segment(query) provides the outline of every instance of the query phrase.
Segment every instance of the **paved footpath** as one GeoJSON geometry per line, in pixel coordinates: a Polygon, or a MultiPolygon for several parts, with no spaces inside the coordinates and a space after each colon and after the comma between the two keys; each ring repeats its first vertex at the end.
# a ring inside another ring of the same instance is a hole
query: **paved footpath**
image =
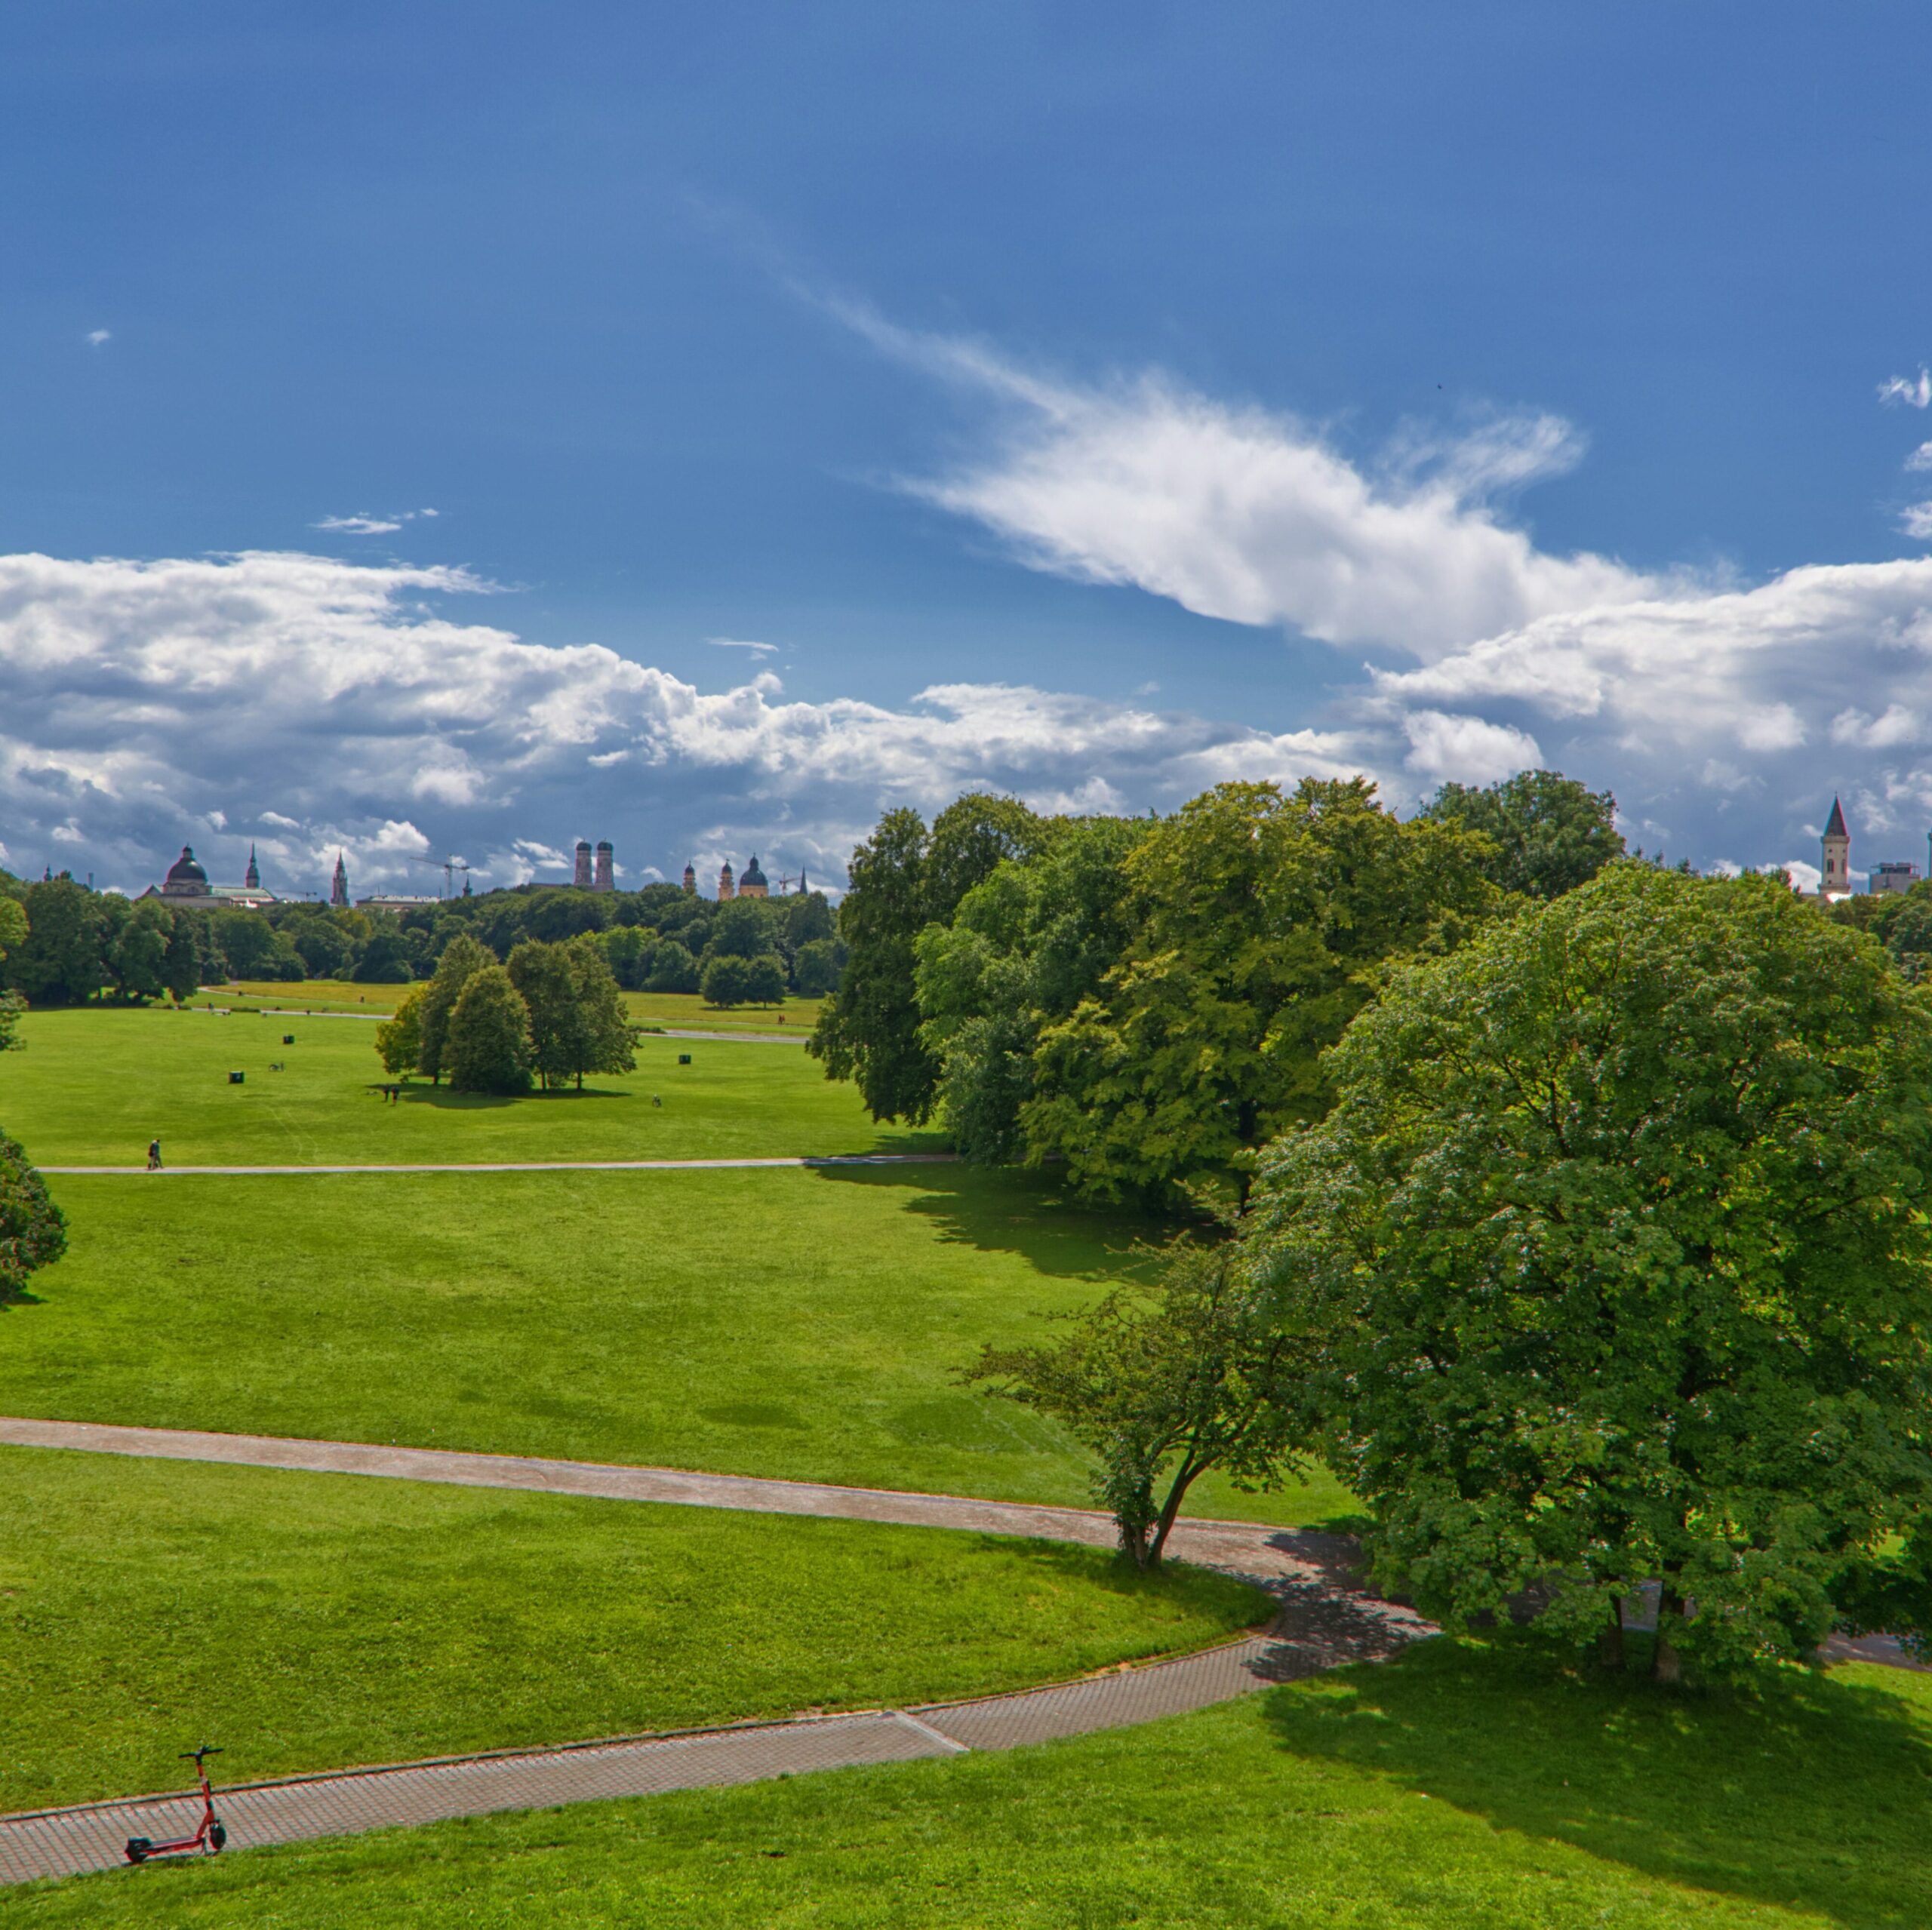
{"type": "MultiPolygon", "coordinates": [[[[1270,1591],[1281,1606],[1266,1631],[1168,1661],[1109,1670],[1078,1681],[953,1703],[598,1741],[290,1778],[221,1790],[217,1804],[237,1848],[521,1809],[745,1782],[820,1769],[939,1757],[1069,1737],[1195,1710],[1345,1662],[1386,1656],[1431,1627],[1413,1612],[1371,1596],[1356,1586],[1346,1538],[1243,1523],[1188,1520],[1177,1525],[1171,1545],[1175,1557],[1237,1575],[1270,1591]]],[[[0,1418],[0,1443],[432,1481],[1041,1537],[1106,1546],[1114,1539],[1111,1519],[1091,1511],[662,1469],[341,1443],[0,1418]]],[[[0,1882],[20,1882],[110,1867],[121,1863],[126,1838],[189,1833],[198,1817],[198,1799],[179,1792],[0,1818],[0,1882]]]]}
{"type": "Polygon", "coordinates": [[[44,1174],[72,1176],[139,1175],[143,1178],[191,1176],[266,1176],[365,1173],[482,1173],[591,1171],[673,1171],[751,1168],[817,1168],[855,1166],[894,1166],[956,1163],[957,1154],[934,1153],[694,1159],[530,1162],[214,1166],[183,1164],[152,1170],[144,1165],[105,1166],[42,1165],[37,1169],[44,1174]]]}

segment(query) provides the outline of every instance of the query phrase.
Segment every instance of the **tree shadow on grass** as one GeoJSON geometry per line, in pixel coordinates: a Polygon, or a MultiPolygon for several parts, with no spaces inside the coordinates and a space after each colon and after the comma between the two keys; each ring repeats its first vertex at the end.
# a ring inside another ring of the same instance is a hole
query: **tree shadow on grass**
{"type": "Polygon", "coordinates": [[[636,1095],[615,1089],[587,1087],[581,1092],[575,1090],[531,1091],[523,1094],[509,1095],[459,1092],[438,1086],[405,1086],[401,1091],[398,1101],[404,1105],[428,1105],[439,1110],[463,1111],[489,1110],[543,1102],[633,1099],[636,1095]]]}
{"type": "Polygon", "coordinates": [[[1134,1250],[1137,1241],[1161,1241],[1175,1230],[1168,1223],[1124,1210],[1097,1210],[1067,1201],[1052,1182],[1037,1176],[961,1164],[897,1166],[826,1166],[811,1169],[827,1184],[876,1189],[903,1195],[905,1209],[930,1222],[942,1242],[1021,1254],[1044,1275],[1100,1280],[1141,1276],[1145,1264],[1134,1250]]]}
{"type": "Polygon", "coordinates": [[[1666,1694],[1638,1679],[1611,1677],[1534,1636],[1508,1631],[1484,1642],[1427,1641],[1381,1667],[1351,1669],[1270,1696],[1266,1716],[1280,1744],[1295,1754],[1372,1770],[1513,1832],[1564,1845],[1677,1884],[1826,1916],[1854,1930],[1895,1930],[1932,1920],[1932,1708],[1915,1724],[1903,1698],[1872,1678],[1773,1670],[1748,1688],[1666,1694]]]}

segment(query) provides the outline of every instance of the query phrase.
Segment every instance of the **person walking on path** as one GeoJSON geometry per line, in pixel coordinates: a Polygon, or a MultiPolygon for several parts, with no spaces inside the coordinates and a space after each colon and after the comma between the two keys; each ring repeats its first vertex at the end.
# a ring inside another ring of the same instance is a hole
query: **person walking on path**
{"type": "Polygon", "coordinates": [[[148,1150],[147,1169],[151,1171],[161,1170],[162,1166],[161,1143],[158,1136],[151,1140],[148,1150]]]}

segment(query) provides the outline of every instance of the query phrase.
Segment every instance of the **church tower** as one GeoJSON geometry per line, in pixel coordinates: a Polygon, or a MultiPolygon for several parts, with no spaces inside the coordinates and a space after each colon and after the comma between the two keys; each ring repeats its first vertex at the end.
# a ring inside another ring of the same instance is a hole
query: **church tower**
{"type": "Polygon", "coordinates": [[[694,865],[688,862],[682,873],[682,890],[685,896],[696,896],[697,877],[694,865]]]}
{"type": "Polygon", "coordinates": [[[1835,797],[1831,813],[1822,837],[1822,896],[1845,895],[1850,892],[1849,871],[1850,838],[1838,799],[1835,797]]]}
{"type": "Polygon", "coordinates": [[[718,902],[721,902],[731,901],[737,896],[733,869],[728,859],[721,865],[717,893],[718,902]]]}
{"type": "Polygon", "coordinates": [[[582,890],[591,890],[593,886],[592,857],[592,847],[589,841],[580,838],[577,842],[574,850],[574,887],[582,890]]]}
{"type": "Polygon", "coordinates": [[[250,856],[245,874],[244,884],[246,887],[251,890],[258,890],[261,885],[255,848],[251,842],[250,856]]]}
{"type": "Polygon", "coordinates": [[[343,856],[339,852],[333,878],[330,902],[332,908],[349,909],[350,902],[343,856]]]}

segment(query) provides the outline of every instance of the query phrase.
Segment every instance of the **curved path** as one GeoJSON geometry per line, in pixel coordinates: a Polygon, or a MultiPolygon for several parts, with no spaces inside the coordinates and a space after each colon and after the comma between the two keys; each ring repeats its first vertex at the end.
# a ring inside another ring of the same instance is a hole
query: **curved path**
{"type": "Polygon", "coordinates": [[[958,1155],[949,1153],[566,1161],[215,1166],[184,1164],[150,1169],[144,1165],[106,1166],[41,1165],[37,1169],[44,1174],[70,1176],[137,1175],[144,1178],[189,1176],[269,1176],[364,1173],[483,1173],[583,1171],[671,1171],[749,1168],[817,1168],[856,1166],[894,1166],[956,1163],[958,1155]]]}
{"type": "MultiPolygon", "coordinates": [[[[1281,1606],[1266,1631],[1192,1655],[1062,1683],[964,1701],[573,1744],[286,1778],[223,1790],[217,1804],[238,1848],[525,1808],[764,1779],[814,1770],[1002,1749],[1182,1713],[1345,1662],[1385,1656],[1432,1627],[1414,1612],[1372,1597],[1355,1585],[1352,1543],[1343,1537],[1243,1523],[1183,1520],[1170,1543],[1176,1557],[1238,1576],[1272,1593],[1281,1606]]],[[[660,1469],[361,1444],[0,1418],[2,1443],[860,1520],[1110,1544],[1111,1518],[1092,1511],[660,1469]]],[[[195,1799],[176,1793],[0,1818],[0,1882],[78,1873],[119,1864],[126,1837],[188,1833],[199,1815],[195,1799]]]]}

